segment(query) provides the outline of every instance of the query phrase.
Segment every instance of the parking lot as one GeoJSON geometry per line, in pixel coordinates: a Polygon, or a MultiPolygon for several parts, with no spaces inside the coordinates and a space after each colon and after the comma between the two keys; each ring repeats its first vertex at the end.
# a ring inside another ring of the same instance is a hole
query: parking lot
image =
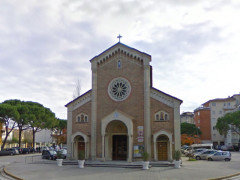
{"type": "Polygon", "coordinates": [[[227,162],[223,161],[208,161],[204,160],[194,161],[188,161],[188,157],[183,157],[183,164],[182,168],[178,169],[174,169],[173,167],[153,167],[148,170],[121,168],[92,167],[86,167],[83,169],[79,169],[77,165],[68,165],[60,167],[56,166],[56,161],[46,160],[46,164],[31,163],[31,158],[28,158],[28,163],[25,164],[25,156],[21,155],[17,156],[0,157],[0,164],[7,163],[6,170],[12,174],[18,177],[28,180],[32,179],[37,180],[47,179],[66,180],[64,179],[73,180],[77,179],[86,180],[93,180],[91,179],[104,180],[112,179],[117,180],[146,180],[144,179],[153,180],[188,180],[192,179],[196,180],[207,179],[225,176],[235,174],[240,172],[240,152],[232,152],[232,160],[227,162]]]}

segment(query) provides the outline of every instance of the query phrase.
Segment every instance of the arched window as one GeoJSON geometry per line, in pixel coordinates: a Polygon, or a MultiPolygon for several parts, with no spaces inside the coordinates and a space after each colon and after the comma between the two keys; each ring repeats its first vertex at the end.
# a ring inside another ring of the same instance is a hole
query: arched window
{"type": "Polygon", "coordinates": [[[165,116],[164,120],[168,120],[168,115],[166,113],[165,116]]]}
{"type": "Polygon", "coordinates": [[[81,122],[84,122],[84,116],[85,115],[81,114],[81,122]]]}
{"type": "Polygon", "coordinates": [[[77,114],[76,121],[76,122],[81,123],[89,122],[88,121],[88,115],[87,115],[83,113],[82,113],[78,115],[77,114]]]}
{"type": "Polygon", "coordinates": [[[169,120],[169,116],[168,113],[167,113],[164,111],[157,111],[159,112],[155,113],[155,121],[165,121],[169,120]]]}

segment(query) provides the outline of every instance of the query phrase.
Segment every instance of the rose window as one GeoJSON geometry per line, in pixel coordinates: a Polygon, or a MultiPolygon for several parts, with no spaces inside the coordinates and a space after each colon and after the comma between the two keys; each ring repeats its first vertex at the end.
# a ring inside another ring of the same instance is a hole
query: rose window
{"type": "Polygon", "coordinates": [[[131,91],[131,87],[129,82],[126,79],[122,78],[115,78],[117,79],[113,79],[109,84],[108,89],[108,93],[111,98],[116,101],[122,101],[126,99],[129,95],[131,91]]]}

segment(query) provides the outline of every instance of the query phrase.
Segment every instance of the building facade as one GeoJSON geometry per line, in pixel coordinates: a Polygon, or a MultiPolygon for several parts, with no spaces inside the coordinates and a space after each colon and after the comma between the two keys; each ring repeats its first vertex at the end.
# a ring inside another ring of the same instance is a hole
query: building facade
{"type": "Polygon", "coordinates": [[[187,122],[186,123],[194,124],[195,123],[194,118],[194,113],[192,112],[184,112],[180,115],[180,119],[181,123],[187,122]]]}
{"type": "Polygon", "coordinates": [[[233,111],[238,110],[240,101],[240,94],[236,94],[231,97],[225,98],[219,98],[207,101],[200,107],[194,110],[194,120],[197,127],[199,127],[202,132],[201,139],[201,140],[209,142],[211,142],[215,145],[229,145],[238,144],[239,140],[239,135],[233,132],[229,131],[227,135],[226,136],[222,135],[221,136],[215,127],[218,119],[218,118],[223,116],[228,113],[233,111]]]}
{"type": "Polygon", "coordinates": [[[123,160],[131,162],[135,158],[141,157],[141,151],[145,151],[149,153],[152,160],[172,160],[172,154],[175,149],[180,149],[180,108],[181,100],[152,87],[152,67],[150,66],[151,56],[123,44],[119,42],[105,51],[91,59],[92,79],[92,89],[67,104],[66,104],[68,116],[67,135],[68,157],[76,159],[79,151],[85,151],[85,158],[93,160],[123,160]]]}

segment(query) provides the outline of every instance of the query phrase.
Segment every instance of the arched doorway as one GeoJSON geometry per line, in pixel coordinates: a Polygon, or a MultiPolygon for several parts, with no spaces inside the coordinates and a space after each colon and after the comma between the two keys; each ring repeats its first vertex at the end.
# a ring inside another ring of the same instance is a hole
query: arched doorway
{"type": "Polygon", "coordinates": [[[116,160],[127,160],[128,148],[128,137],[127,135],[128,133],[126,125],[122,122],[118,120],[113,120],[107,125],[106,130],[106,138],[108,143],[107,150],[107,156],[109,159],[116,160]]]}
{"type": "Polygon", "coordinates": [[[78,159],[78,155],[80,151],[83,151],[85,155],[86,160],[88,157],[89,152],[88,148],[89,150],[88,143],[88,137],[84,134],[80,132],[75,133],[72,137],[72,147],[73,151],[72,158],[77,159],[78,159]]]}
{"type": "Polygon", "coordinates": [[[159,161],[167,161],[168,159],[168,154],[169,150],[168,148],[169,140],[167,136],[165,135],[160,135],[159,137],[158,135],[157,142],[157,153],[158,151],[157,156],[159,161]]]}

